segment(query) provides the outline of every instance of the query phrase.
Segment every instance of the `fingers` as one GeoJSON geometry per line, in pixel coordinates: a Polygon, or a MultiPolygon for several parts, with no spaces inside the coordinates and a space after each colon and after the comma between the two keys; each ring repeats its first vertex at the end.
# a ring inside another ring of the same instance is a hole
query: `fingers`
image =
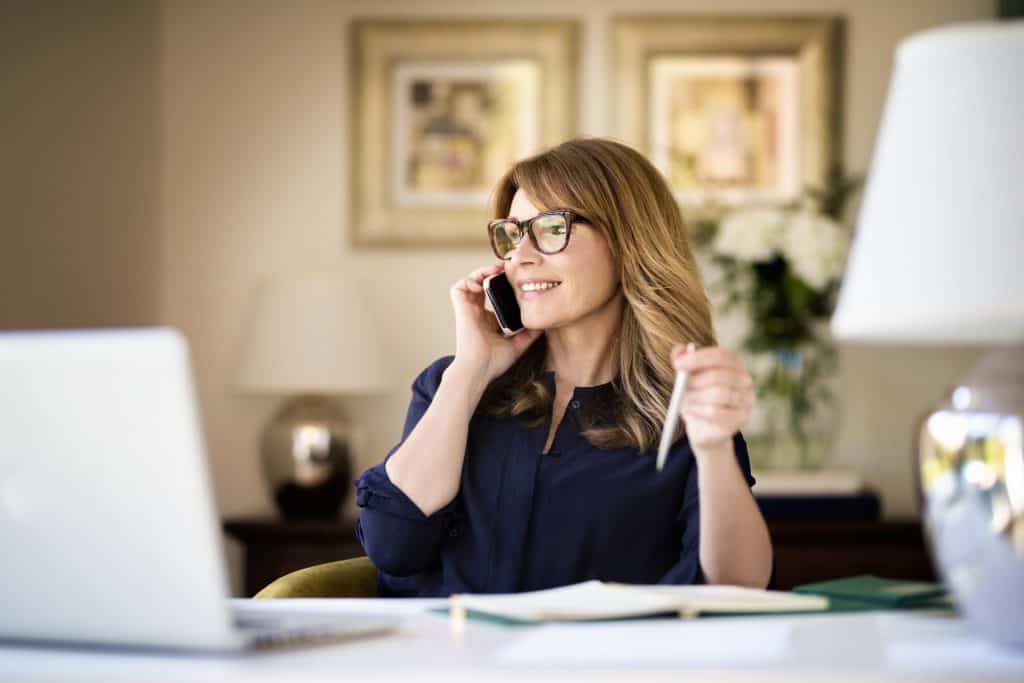
{"type": "Polygon", "coordinates": [[[733,408],[748,408],[752,406],[754,401],[754,392],[750,390],[744,390],[726,385],[717,385],[699,389],[687,389],[683,404],[684,412],[687,405],[712,405],[733,408]]]}
{"type": "Polygon", "coordinates": [[[729,426],[725,431],[735,431],[745,419],[747,410],[742,407],[730,407],[705,403],[689,404],[685,401],[681,412],[684,420],[699,420],[729,426]]]}
{"type": "Polygon", "coordinates": [[[457,290],[466,292],[479,293],[483,293],[483,282],[486,278],[499,273],[503,271],[505,266],[504,261],[499,263],[479,268],[469,273],[466,277],[454,282],[451,288],[453,292],[457,290]]]}
{"type": "Polygon", "coordinates": [[[748,373],[744,371],[715,369],[691,372],[686,387],[690,391],[716,386],[731,387],[741,391],[753,387],[753,382],[748,373]]]}
{"type": "Polygon", "coordinates": [[[712,347],[688,351],[684,351],[681,346],[676,346],[672,352],[672,364],[674,369],[688,372],[687,392],[688,396],[706,396],[712,402],[725,402],[732,405],[739,405],[743,400],[752,395],[753,381],[742,360],[735,352],[719,347],[712,347]]]}
{"type": "Polygon", "coordinates": [[[474,291],[483,291],[482,283],[487,278],[503,271],[505,266],[504,261],[499,263],[477,269],[470,273],[465,280],[469,286],[475,288],[474,291]]]}
{"type": "Polygon", "coordinates": [[[678,370],[684,370],[691,373],[701,370],[716,368],[739,370],[744,370],[743,362],[735,352],[721,347],[711,347],[701,348],[685,353],[683,347],[677,345],[672,352],[672,357],[673,366],[678,370]]]}
{"type": "Polygon", "coordinates": [[[687,350],[678,344],[671,352],[671,362],[674,369],[688,372],[686,392],[679,413],[687,424],[688,433],[694,429],[705,442],[714,435],[730,435],[741,428],[749,416],[755,401],[754,383],[739,355],[729,349],[714,347],[687,350]]]}

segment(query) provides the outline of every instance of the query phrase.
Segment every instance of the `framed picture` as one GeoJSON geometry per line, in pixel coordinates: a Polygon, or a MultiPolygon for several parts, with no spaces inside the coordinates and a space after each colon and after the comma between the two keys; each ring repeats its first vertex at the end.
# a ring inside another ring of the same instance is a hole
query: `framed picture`
{"type": "Polygon", "coordinates": [[[414,245],[485,245],[490,195],[497,180],[515,162],[576,134],[577,31],[575,22],[558,20],[519,21],[357,20],[353,25],[352,237],[356,244],[389,246],[414,245]]]}
{"type": "Polygon", "coordinates": [[[614,113],[617,136],[642,150],[665,175],[683,206],[784,203],[796,199],[807,185],[822,186],[838,150],[838,61],[836,55],[841,23],[836,17],[656,16],[617,16],[613,28],[615,70],[614,113]]]}

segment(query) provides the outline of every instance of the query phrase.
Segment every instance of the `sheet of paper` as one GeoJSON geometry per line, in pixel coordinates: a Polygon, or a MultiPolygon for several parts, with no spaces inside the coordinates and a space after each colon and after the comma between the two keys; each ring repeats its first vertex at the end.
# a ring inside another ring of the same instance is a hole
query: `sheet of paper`
{"type": "Polygon", "coordinates": [[[559,588],[515,594],[483,595],[460,595],[455,603],[466,609],[487,611],[528,621],[563,618],[586,619],[606,618],[615,616],[677,611],[677,601],[671,596],[613,588],[596,580],[559,588]]]}
{"type": "Polygon", "coordinates": [[[648,585],[635,587],[636,589],[671,597],[698,612],[769,612],[825,610],[828,606],[828,599],[822,596],[802,595],[791,593],[733,586],[715,585],[648,585]]]}
{"type": "Polygon", "coordinates": [[[825,610],[829,604],[827,598],[728,586],[644,586],[590,581],[560,588],[516,594],[488,595],[463,595],[453,599],[453,605],[459,608],[490,613],[525,621],[566,620],[583,620],[675,612],[688,616],[712,612],[733,612],[744,613],[825,610]]]}
{"type": "Polygon", "coordinates": [[[514,642],[498,651],[496,661],[502,664],[553,666],[612,666],[692,665],[724,667],[747,666],[782,661],[790,655],[790,626],[773,619],[754,620],[730,618],[707,620],[681,620],[667,619],[620,622],[549,624],[527,630],[514,642]]]}

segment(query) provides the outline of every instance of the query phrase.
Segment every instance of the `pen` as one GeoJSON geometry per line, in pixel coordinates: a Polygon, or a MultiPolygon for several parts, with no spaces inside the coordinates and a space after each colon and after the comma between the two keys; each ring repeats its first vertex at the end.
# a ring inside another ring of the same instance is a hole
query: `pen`
{"type": "MultiPolygon", "coordinates": [[[[675,433],[676,425],[679,419],[680,404],[684,395],[688,376],[687,372],[681,370],[677,372],[661,436],[656,463],[656,470],[660,472],[663,468],[675,433]]],[[[693,343],[688,343],[686,352],[692,352],[695,347],[693,343]]]]}

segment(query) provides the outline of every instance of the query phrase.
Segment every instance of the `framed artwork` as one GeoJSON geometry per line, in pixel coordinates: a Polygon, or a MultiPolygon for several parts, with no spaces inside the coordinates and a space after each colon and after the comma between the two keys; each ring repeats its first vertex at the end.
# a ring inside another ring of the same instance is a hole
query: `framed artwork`
{"type": "Polygon", "coordinates": [[[515,162],[576,134],[577,30],[575,22],[559,20],[518,21],[356,20],[353,24],[352,238],[356,244],[388,246],[415,245],[485,245],[491,192],[499,177],[515,162]]]}
{"type": "Polygon", "coordinates": [[[665,175],[683,206],[769,204],[795,200],[807,185],[822,186],[838,150],[838,72],[837,45],[841,23],[836,17],[656,16],[616,16],[613,27],[615,69],[614,110],[616,133],[623,141],[640,148],[665,175]]]}

